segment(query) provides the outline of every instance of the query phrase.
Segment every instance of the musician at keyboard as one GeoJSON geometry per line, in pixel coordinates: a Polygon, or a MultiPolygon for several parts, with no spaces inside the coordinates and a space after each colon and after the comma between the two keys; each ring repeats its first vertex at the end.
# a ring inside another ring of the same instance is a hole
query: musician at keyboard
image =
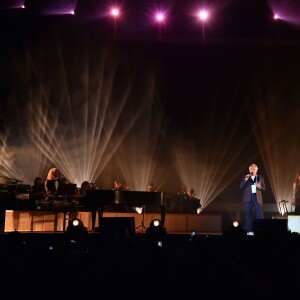
{"type": "Polygon", "coordinates": [[[51,168],[48,172],[45,182],[46,196],[46,200],[50,200],[49,197],[52,197],[56,195],[60,181],[60,171],[56,168],[51,168]]]}
{"type": "Polygon", "coordinates": [[[81,183],[80,192],[80,193],[82,197],[86,197],[86,190],[94,189],[93,183],[92,185],[89,181],[84,181],[81,183]]]}
{"type": "Polygon", "coordinates": [[[37,201],[42,201],[45,199],[46,191],[45,186],[43,182],[41,177],[36,177],[34,180],[34,184],[30,187],[29,196],[30,200],[37,201]]]}
{"type": "Polygon", "coordinates": [[[125,190],[121,182],[116,180],[114,182],[113,190],[118,191],[124,191],[125,190]]]}
{"type": "MultiPolygon", "coordinates": [[[[115,211],[128,212],[132,212],[134,208],[126,203],[118,203],[118,201],[117,200],[115,204],[119,204],[117,205],[110,205],[109,207],[105,208],[105,210],[110,211],[115,211]]],[[[127,189],[130,187],[127,185],[125,186],[128,188],[125,188],[121,182],[117,180],[115,180],[113,186],[113,190],[119,192],[125,191],[129,192],[131,190],[127,189]]]]}

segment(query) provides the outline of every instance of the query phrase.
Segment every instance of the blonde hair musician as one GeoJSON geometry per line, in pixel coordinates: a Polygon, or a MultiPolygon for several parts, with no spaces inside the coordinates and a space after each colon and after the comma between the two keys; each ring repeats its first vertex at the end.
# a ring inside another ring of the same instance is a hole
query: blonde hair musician
{"type": "Polygon", "coordinates": [[[60,180],[60,171],[56,168],[51,168],[48,172],[45,182],[46,195],[49,196],[53,196],[56,194],[60,180]]]}

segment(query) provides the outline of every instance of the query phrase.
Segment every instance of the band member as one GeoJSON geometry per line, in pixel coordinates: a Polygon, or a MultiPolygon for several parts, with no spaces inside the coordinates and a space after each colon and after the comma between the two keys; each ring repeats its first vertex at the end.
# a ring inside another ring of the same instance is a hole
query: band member
{"type": "Polygon", "coordinates": [[[249,173],[243,176],[241,180],[240,187],[243,191],[243,203],[245,211],[244,230],[248,232],[252,230],[252,212],[254,206],[256,214],[256,219],[264,219],[263,208],[263,200],[262,193],[266,188],[264,178],[262,175],[257,175],[258,168],[256,164],[251,164],[249,167],[249,173]]]}
{"type": "Polygon", "coordinates": [[[155,192],[155,184],[152,182],[150,182],[147,186],[147,191],[150,192],[155,192]]]}
{"type": "Polygon", "coordinates": [[[114,180],[114,185],[113,190],[119,191],[123,191],[124,189],[121,182],[120,182],[116,180],[115,182],[114,180]]]}
{"type": "Polygon", "coordinates": [[[30,188],[29,196],[31,200],[36,200],[40,201],[45,199],[46,192],[45,185],[44,185],[41,177],[37,177],[34,179],[34,183],[30,188]]]}
{"type": "Polygon", "coordinates": [[[51,168],[48,173],[46,178],[45,183],[46,196],[55,196],[60,182],[60,171],[56,168],[51,168]]]}

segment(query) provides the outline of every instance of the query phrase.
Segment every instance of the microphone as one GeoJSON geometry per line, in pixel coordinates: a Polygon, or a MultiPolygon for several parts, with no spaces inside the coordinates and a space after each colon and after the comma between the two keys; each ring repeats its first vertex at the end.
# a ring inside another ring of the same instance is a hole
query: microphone
{"type": "Polygon", "coordinates": [[[250,172],[250,175],[253,176],[253,172],[250,172]]]}

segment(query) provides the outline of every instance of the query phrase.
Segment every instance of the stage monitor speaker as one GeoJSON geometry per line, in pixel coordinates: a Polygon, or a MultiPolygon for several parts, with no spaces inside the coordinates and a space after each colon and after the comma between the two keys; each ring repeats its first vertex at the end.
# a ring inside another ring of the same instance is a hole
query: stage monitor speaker
{"type": "Polygon", "coordinates": [[[106,237],[122,237],[120,238],[132,237],[135,233],[135,218],[133,217],[104,217],[99,220],[99,232],[103,234],[106,237]]]}
{"type": "Polygon", "coordinates": [[[287,219],[254,219],[253,222],[253,229],[254,233],[263,234],[286,234],[288,231],[287,223],[287,219]]]}

